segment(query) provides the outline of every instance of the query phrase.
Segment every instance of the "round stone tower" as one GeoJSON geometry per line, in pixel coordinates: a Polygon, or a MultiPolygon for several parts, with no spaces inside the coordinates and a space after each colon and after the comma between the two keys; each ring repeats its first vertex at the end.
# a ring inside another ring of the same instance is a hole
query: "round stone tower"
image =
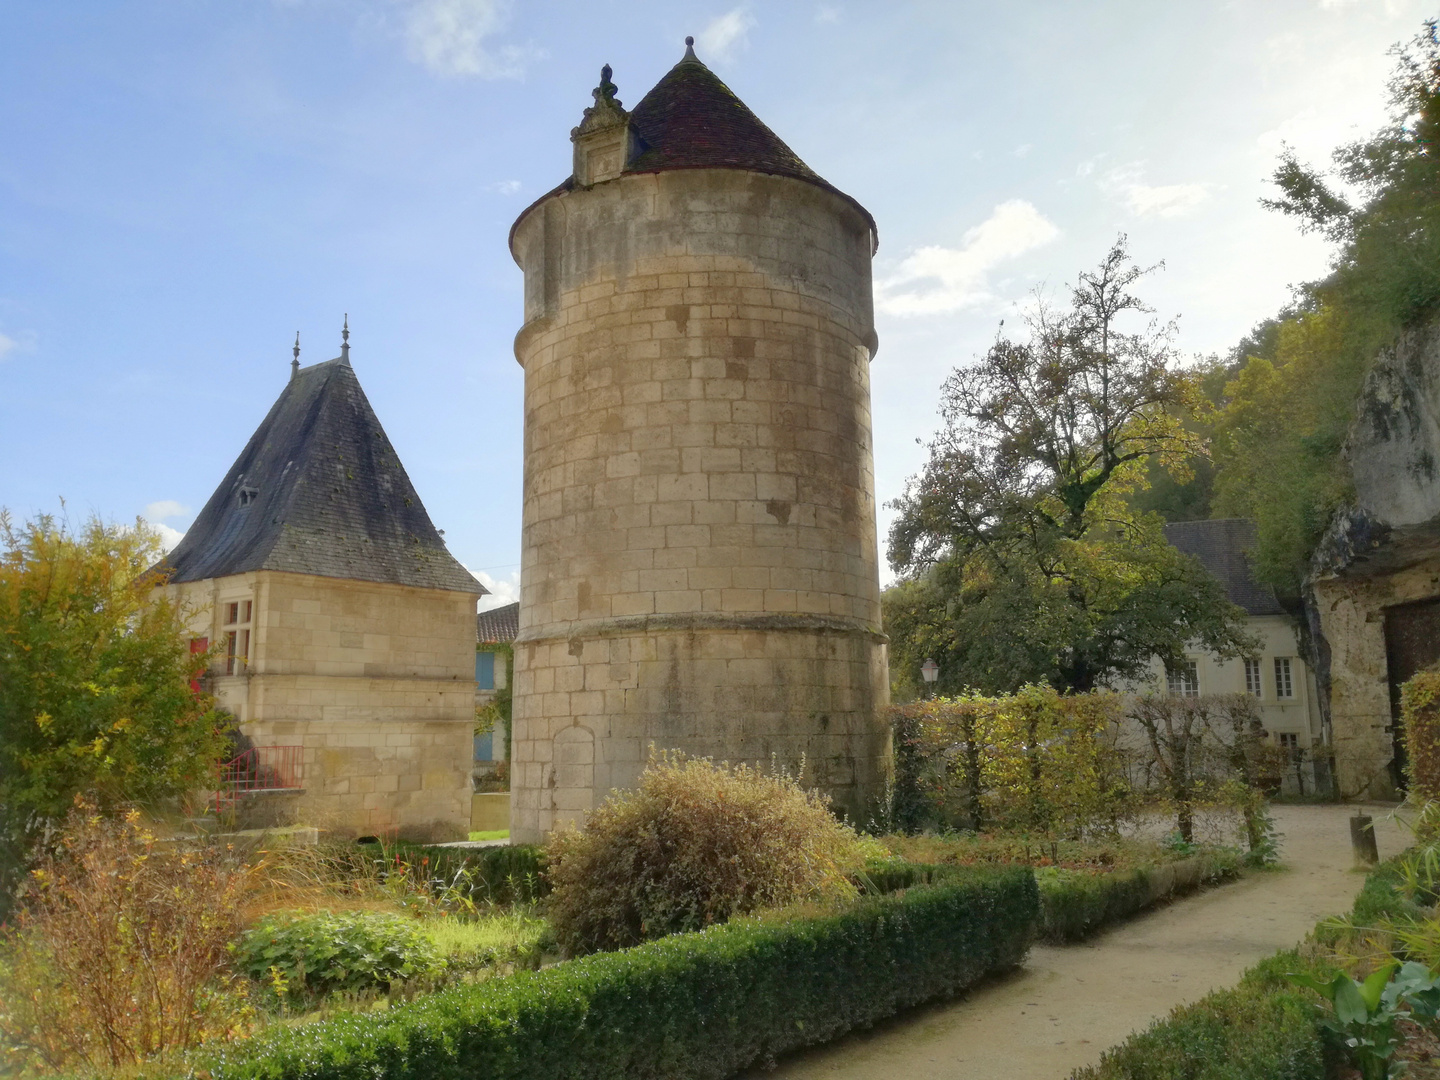
{"type": "Polygon", "coordinates": [[[816,175],[696,57],[688,42],[685,56],[630,113],[617,101],[608,66],[573,137],[574,175],[523,212],[511,232],[511,249],[524,274],[525,322],[514,347],[525,372],[525,451],[522,592],[513,699],[512,841],[534,841],[637,781],[651,747],[796,770],[856,819],[870,814],[890,769],[889,735],[880,713],[888,697],[886,650],[880,624],[869,371],[876,348],[870,278],[877,231],[867,210],[816,175]]]}

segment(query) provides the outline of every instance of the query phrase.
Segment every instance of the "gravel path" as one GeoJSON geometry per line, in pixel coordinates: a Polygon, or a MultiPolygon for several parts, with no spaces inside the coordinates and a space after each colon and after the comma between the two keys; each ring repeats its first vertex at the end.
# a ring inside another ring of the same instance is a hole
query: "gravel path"
{"type": "MultiPolygon", "coordinates": [[[[1319,918],[1347,911],[1364,877],[1352,869],[1348,824],[1352,806],[1296,806],[1273,808],[1282,837],[1283,870],[1250,874],[1239,882],[1211,889],[1151,912],[1077,946],[1035,946],[1023,968],[956,1001],[918,1009],[874,1029],[783,1058],[777,1071],[745,1075],[792,1080],[971,1080],[1003,1076],[1007,1080],[1064,1080],[1074,1068],[1097,1061],[1102,1051],[1179,1005],[1236,982],[1243,971],[1261,958],[1301,940],[1319,918]]],[[[1382,859],[1402,850],[1406,833],[1388,816],[1389,808],[1372,807],[1382,859]]]]}

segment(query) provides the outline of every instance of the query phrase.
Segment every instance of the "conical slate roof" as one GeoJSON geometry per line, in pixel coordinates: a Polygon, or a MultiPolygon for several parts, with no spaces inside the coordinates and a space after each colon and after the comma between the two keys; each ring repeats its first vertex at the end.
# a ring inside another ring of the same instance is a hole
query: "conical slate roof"
{"type": "Polygon", "coordinates": [[[626,165],[626,172],[646,172],[698,168],[733,168],[790,176],[829,187],[823,179],[814,172],[713,73],[689,51],[645,96],[630,114],[631,125],[640,139],[640,152],[626,165]]]}
{"type": "MultiPolygon", "coordinates": [[[[853,205],[871,226],[872,235],[878,235],[872,215],[856,200],[827,182],[800,159],[738,96],[695,55],[687,40],[687,54],[641,100],[629,114],[632,131],[638,136],[635,155],[625,164],[624,173],[650,173],[686,169],[727,168],[791,177],[829,190],[853,205]]],[[[573,189],[576,184],[572,175],[521,213],[515,225],[546,199],[573,189]]]]}
{"type": "Polygon", "coordinates": [[[483,594],[487,591],[447,550],[364,393],[347,358],[299,368],[180,543],[161,564],[175,582],[197,581],[261,569],[483,594]]]}

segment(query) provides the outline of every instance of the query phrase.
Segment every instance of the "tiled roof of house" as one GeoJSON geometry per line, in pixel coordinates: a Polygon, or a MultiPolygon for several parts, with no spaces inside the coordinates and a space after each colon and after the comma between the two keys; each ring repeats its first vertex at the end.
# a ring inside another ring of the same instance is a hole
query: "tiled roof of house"
{"type": "Polygon", "coordinates": [[[1215,519],[1172,523],[1164,526],[1165,537],[1175,548],[1198,559],[1205,568],[1223,584],[1229,600],[1252,616],[1286,614],[1271,588],[1255,581],[1250,570],[1250,553],[1254,550],[1257,540],[1255,524],[1248,519],[1215,519]]]}
{"type": "Polygon", "coordinates": [[[262,569],[484,594],[487,590],[448,552],[365,395],[347,358],[341,358],[298,369],[179,544],[161,564],[176,582],[196,581],[262,569]]]}
{"type": "Polygon", "coordinates": [[[495,644],[512,642],[519,634],[519,602],[477,613],[477,642],[481,644],[495,644]]]}
{"type": "MultiPolygon", "coordinates": [[[[872,216],[859,202],[818,176],[687,47],[686,55],[643,97],[630,114],[631,129],[638,137],[637,154],[626,164],[625,173],[648,173],[687,169],[737,169],[795,178],[831,191],[853,205],[869,224],[874,238],[879,236],[872,216]]],[[[573,175],[524,210],[516,224],[541,202],[575,187],[573,175]]]]}

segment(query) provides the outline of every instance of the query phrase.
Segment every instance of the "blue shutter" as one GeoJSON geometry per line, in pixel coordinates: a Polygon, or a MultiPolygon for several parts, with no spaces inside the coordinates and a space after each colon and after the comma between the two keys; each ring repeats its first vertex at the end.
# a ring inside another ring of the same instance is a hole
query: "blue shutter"
{"type": "Polygon", "coordinates": [[[493,731],[481,736],[474,736],[474,761],[494,761],[493,743],[494,733],[493,731]]]}
{"type": "Polygon", "coordinates": [[[494,652],[476,652],[476,681],[478,689],[487,690],[493,690],[495,686],[494,670],[495,656],[494,652]]]}

